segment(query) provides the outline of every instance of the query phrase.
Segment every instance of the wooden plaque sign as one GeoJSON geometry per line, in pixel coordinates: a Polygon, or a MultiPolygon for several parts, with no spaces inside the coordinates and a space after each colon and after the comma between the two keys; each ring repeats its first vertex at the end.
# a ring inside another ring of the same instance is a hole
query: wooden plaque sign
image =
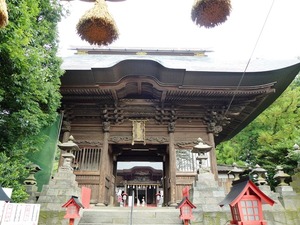
{"type": "Polygon", "coordinates": [[[131,120],[132,122],[132,144],[133,146],[135,142],[143,142],[144,145],[146,145],[145,138],[145,124],[146,120],[131,120]]]}

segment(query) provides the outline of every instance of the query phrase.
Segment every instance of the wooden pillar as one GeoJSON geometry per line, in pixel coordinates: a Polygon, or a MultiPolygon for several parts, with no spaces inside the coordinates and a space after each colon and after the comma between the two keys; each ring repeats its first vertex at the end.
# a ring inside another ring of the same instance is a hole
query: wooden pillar
{"type": "Polygon", "coordinates": [[[175,140],[174,139],[174,134],[175,126],[174,122],[169,124],[168,133],[169,131],[169,170],[170,194],[170,200],[169,205],[172,206],[176,206],[176,169],[177,171],[176,164],[176,150],[174,144],[175,140]]]}
{"type": "Polygon", "coordinates": [[[69,138],[71,134],[70,135],[71,129],[71,123],[68,121],[63,121],[62,127],[61,129],[63,132],[63,137],[62,142],[65,143],[63,142],[68,142],[69,138]]]}
{"type": "MultiPolygon", "coordinates": [[[[168,204],[170,197],[169,199],[169,194],[168,190],[169,186],[169,156],[166,156],[163,165],[163,182],[162,180],[163,186],[163,204],[166,205],[168,204]]],[[[157,194],[159,190],[158,185],[156,191],[155,195],[156,194],[157,194]]],[[[155,200],[156,202],[156,197],[155,200]]]]}
{"type": "Polygon", "coordinates": [[[108,199],[109,201],[109,205],[113,206],[114,204],[115,196],[116,198],[115,192],[116,176],[114,175],[114,171],[115,165],[114,158],[112,153],[112,149],[110,145],[108,144],[107,144],[109,148],[108,149],[109,159],[108,164],[109,172],[108,170],[110,182],[109,183],[109,195],[108,199]]]}
{"type": "Polygon", "coordinates": [[[108,204],[107,197],[107,195],[110,193],[105,189],[107,189],[109,185],[105,184],[107,183],[106,177],[108,177],[109,169],[108,163],[109,161],[108,141],[109,137],[109,130],[110,126],[109,122],[104,122],[103,125],[103,130],[104,134],[103,141],[103,145],[101,150],[100,163],[100,169],[99,184],[98,203],[97,202],[96,206],[104,206],[108,204]]]}
{"type": "Polygon", "coordinates": [[[212,147],[211,151],[210,152],[210,157],[211,171],[214,175],[215,180],[219,179],[218,178],[217,161],[216,156],[215,143],[214,139],[214,135],[211,131],[209,134],[208,132],[209,142],[212,147]]]}

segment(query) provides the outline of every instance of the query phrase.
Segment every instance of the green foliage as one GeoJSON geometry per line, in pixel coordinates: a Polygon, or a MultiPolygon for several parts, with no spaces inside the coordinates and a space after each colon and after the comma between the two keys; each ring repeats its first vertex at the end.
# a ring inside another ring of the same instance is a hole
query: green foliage
{"type": "Polygon", "coordinates": [[[59,148],[57,148],[55,152],[55,156],[52,170],[52,174],[55,174],[58,170],[59,166],[60,154],[61,152],[59,148]]]}
{"type": "Polygon", "coordinates": [[[218,162],[219,164],[232,165],[233,163],[237,163],[239,165],[243,165],[243,163],[239,158],[240,154],[238,147],[240,146],[236,143],[232,142],[223,142],[225,143],[221,143],[216,150],[218,158],[218,162]]]}
{"type": "Polygon", "coordinates": [[[292,157],[288,157],[289,153],[293,150],[293,145],[300,142],[300,119],[299,115],[300,111],[300,88],[297,78],[294,83],[290,85],[284,93],[267,109],[237,135],[232,139],[217,146],[217,153],[218,163],[224,163],[231,164],[231,162],[240,160],[253,167],[257,164],[267,170],[270,177],[274,176],[274,171],[277,165],[282,165],[285,172],[292,174],[297,165],[296,160],[292,157]]]}
{"type": "Polygon", "coordinates": [[[0,152],[0,182],[1,186],[6,187],[10,187],[14,188],[12,199],[16,200],[20,199],[21,200],[27,198],[27,194],[26,194],[24,186],[22,184],[22,177],[26,177],[28,174],[26,170],[23,169],[25,168],[20,169],[20,165],[28,164],[26,158],[22,157],[7,157],[7,156],[4,152],[0,152]]]}
{"type": "Polygon", "coordinates": [[[43,142],[44,138],[37,136],[43,127],[47,126],[55,120],[61,97],[59,93],[60,79],[62,72],[60,69],[61,60],[55,56],[58,48],[56,25],[61,16],[61,8],[56,1],[46,0],[12,0],[7,2],[8,4],[9,22],[8,26],[0,30],[0,140],[1,167],[0,172],[0,185],[2,186],[14,188],[13,197],[13,201],[23,201],[26,195],[21,184],[27,175],[27,172],[24,167],[29,163],[25,156],[29,152],[35,151],[38,143],[43,142]]]}

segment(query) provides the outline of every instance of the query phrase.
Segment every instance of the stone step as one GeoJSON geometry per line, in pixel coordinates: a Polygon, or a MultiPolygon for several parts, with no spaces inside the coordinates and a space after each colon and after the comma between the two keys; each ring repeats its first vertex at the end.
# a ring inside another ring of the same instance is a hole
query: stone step
{"type": "MultiPolygon", "coordinates": [[[[155,223],[144,223],[144,221],[140,221],[136,222],[134,219],[132,222],[132,225],[159,225],[157,224],[166,225],[182,225],[183,223],[182,221],[175,223],[168,223],[162,220],[158,221],[155,221],[155,223]]],[[[78,225],[107,225],[108,223],[106,222],[101,222],[89,223],[85,223],[83,222],[82,224],[80,221],[78,225]]],[[[131,225],[130,221],[126,221],[123,223],[110,223],[112,225],[131,225]]]]}
{"type": "Polygon", "coordinates": [[[130,225],[128,224],[137,225],[156,225],[160,224],[167,225],[182,225],[183,223],[182,221],[175,223],[168,223],[162,220],[158,221],[154,221],[151,223],[145,223],[146,220],[145,218],[145,221],[137,221],[133,220],[131,224],[130,221],[131,220],[125,221],[120,221],[120,223],[118,223],[112,222],[114,223],[101,222],[89,223],[81,222],[80,221],[78,225],[105,225],[109,224],[114,225],[130,225]]]}
{"type": "Polygon", "coordinates": [[[124,207],[125,208],[119,207],[112,207],[110,208],[99,208],[85,209],[82,211],[82,215],[80,220],[78,224],[81,225],[101,225],[105,224],[122,225],[128,224],[141,225],[155,225],[159,224],[168,225],[182,225],[182,221],[179,217],[179,209],[171,208],[134,208],[132,212],[130,208],[124,207]],[[130,219],[132,214],[132,220],[130,219]]]}

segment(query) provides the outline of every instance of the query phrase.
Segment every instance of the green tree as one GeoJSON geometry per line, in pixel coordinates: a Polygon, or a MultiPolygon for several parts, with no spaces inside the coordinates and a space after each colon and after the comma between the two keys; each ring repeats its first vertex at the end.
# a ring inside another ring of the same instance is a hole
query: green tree
{"type": "Polygon", "coordinates": [[[300,142],[300,119],[299,115],[300,97],[300,85],[299,87],[297,78],[278,99],[268,108],[245,128],[240,133],[230,140],[217,146],[218,158],[218,163],[231,162],[230,159],[239,159],[246,163],[246,162],[253,166],[257,164],[266,169],[271,177],[274,175],[274,171],[277,165],[282,165],[285,171],[291,174],[298,163],[293,159],[287,156],[292,150],[294,144],[300,142]]]}
{"type": "Polygon", "coordinates": [[[38,135],[42,128],[47,126],[55,120],[61,97],[59,93],[61,71],[60,69],[61,61],[56,55],[58,45],[57,36],[57,24],[61,17],[61,7],[56,1],[46,0],[12,0],[8,2],[9,25],[0,30],[0,185],[13,188],[13,201],[23,201],[26,197],[22,183],[27,174],[25,166],[29,163],[25,156],[27,153],[34,152],[38,143],[42,142],[43,138],[38,135]]]}
{"type": "Polygon", "coordinates": [[[239,147],[239,145],[233,141],[231,142],[227,141],[220,144],[216,150],[218,158],[218,162],[219,164],[232,165],[233,163],[237,163],[239,165],[243,165],[243,161],[241,161],[240,157],[241,153],[239,147]]]}

